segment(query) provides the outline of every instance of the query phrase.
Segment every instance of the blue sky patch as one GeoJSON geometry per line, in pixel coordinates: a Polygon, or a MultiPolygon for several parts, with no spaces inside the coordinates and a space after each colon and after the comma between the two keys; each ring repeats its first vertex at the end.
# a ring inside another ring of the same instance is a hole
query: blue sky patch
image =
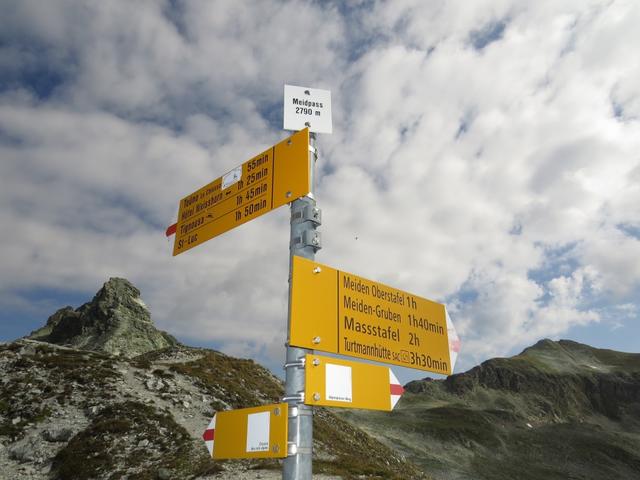
{"type": "Polygon", "coordinates": [[[503,36],[507,25],[506,19],[489,23],[482,28],[478,30],[471,31],[469,37],[469,41],[474,48],[479,51],[483,50],[490,44],[500,40],[503,36]]]}
{"type": "Polygon", "coordinates": [[[27,90],[40,100],[45,100],[53,96],[58,88],[65,83],[68,74],[57,69],[52,65],[44,61],[39,58],[36,64],[24,65],[19,69],[11,73],[5,72],[0,78],[0,92],[11,90],[19,88],[27,90]]]}
{"type": "Polygon", "coordinates": [[[623,232],[624,234],[637,240],[640,240],[640,225],[627,224],[625,223],[616,225],[617,229],[623,232]]]}
{"type": "Polygon", "coordinates": [[[94,294],[102,286],[101,285],[83,292],[51,288],[36,288],[12,292],[19,301],[29,305],[28,310],[21,306],[17,307],[12,305],[0,305],[0,341],[11,341],[28,334],[32,331],[44,326],[49,316],[65,306],[71,306],[75,309],[92,299],[94,294]],[[92,289],[93,293],[87,293],[92,289]]]}
{"type": "Polygon", "coordinates": [[[539,268],[528,271],[528,278],[538,284],[544,284],[553,279],[562,276],[568,276],[579,267],[579,263],[573,253],[578,243],[573,242],[557,247],[546,247],[544,253],[545,257],[543,265],[539,268]]]}
{"type": "Polygon", "coordinates": [[[475,117],[475,115],[472,110],[468,110],[462,117],[459,122],[459,126],[457,132],[456,130],[455,139],[458,140],[465,134],[466,134],[471,127],[475,117]]]}

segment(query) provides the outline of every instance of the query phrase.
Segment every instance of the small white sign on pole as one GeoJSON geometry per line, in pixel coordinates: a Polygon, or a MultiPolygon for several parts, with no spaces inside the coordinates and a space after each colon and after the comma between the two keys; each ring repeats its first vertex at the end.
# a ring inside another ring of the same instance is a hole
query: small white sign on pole
{"type": "Polygon", "coordinates": [[[297,131],[308,127],[311,132],[332,134],[331,100],[331,92],[326,90],[289,85],[284,85],[284,129],[297,131]]]}

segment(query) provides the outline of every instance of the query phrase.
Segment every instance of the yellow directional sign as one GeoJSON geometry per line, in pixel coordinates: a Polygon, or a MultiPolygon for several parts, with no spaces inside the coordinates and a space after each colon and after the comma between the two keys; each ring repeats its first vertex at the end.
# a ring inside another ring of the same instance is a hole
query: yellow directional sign
{"type": "Polygon", "coordinates": [[[235,410],[217,412],[202,436],[213,459],[262,458],[283,458],[287,456],[288,414],[288,403],[282,403],[235,410]]]}
{"type": "Polygon", "coordinates": [[[322,356],[315,355],[306,355],[305,370],[305,403],[309,405],[391,411],[404,391],[398,380],[388,367],[322,356]]]}
{"type": "Polygon", "coordinates": [[[173,256],[182,253],[210,239],[309,193],[309,129],[304,129],[261,153],[184,198],[180,201],[173,256]]]}
{"type": "Polygon", "coordinates": [[[293,274],[290,313],[290,345],[398,365],[443,374],[451,374],[453,366],[449,348],[446,307],[443,305],[391,287],[296,256],[293,261],[293,274]]]}

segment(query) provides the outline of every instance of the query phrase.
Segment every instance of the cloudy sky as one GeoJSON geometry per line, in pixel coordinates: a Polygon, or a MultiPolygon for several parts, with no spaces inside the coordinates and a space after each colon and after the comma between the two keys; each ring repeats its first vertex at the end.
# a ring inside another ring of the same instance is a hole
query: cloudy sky
{"type": "MultiPolygon", "coordinates": [[[[110,276],[126,277],[139,287],[157,325],[186,343],[213,347],[234,355],[253,358],[280,373],[286,324],[289,212],[286,206],[174,258],[163,230],[176,219],[179,199],[289,135],[282,127],[283,84],[323,88],[332,91],[333,135],[319,135],[319,180],[316,197],[323,212],[323,244],[316,260],[447,304],[463,342],[457,372],[493,356],[510,355],[544,337],[572,339],[605,348],[640,352],[640,3],[634,0],[442,1],[407,0],[346,2],[174,0],[0,0],[0,220],[3,232],[0,251],[0,342],[15,339],[42,325],[57,308],[87,302],[110,276]]],[[[424,376],[423,372],[405,370],[399,375],[403,381],[424,376]]]]}

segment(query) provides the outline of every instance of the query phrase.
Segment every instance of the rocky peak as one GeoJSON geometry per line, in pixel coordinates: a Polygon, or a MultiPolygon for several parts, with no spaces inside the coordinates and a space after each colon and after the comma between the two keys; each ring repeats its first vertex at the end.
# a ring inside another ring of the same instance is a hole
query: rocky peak
{"type": "Polygon", "coordinates": [[[178,343],[172,336],[155,328],[147,307],[140,297],[140,291],[125,278],[110,278],[96,294],[92,300],[75,310],[69,306],[62,308],[49,317],[45,326],[31,334],[28,338],[86,350],[100,351],[116,355],[132,357],[151,351],[173,346],[178,343]]]}
{"type": "Polygon", "coordinates": [[[92,310],[92,314],[97,318],[109,319],[120,312],[125,313],[129,312],[134,315],[136,320],[138,321],[151,323],[150,314],[147,307],[140,297],[140,290],[138,289],[127,280],[123,278],[110,278],[97,293],[91,303],[89,304],[92,310]]]}

